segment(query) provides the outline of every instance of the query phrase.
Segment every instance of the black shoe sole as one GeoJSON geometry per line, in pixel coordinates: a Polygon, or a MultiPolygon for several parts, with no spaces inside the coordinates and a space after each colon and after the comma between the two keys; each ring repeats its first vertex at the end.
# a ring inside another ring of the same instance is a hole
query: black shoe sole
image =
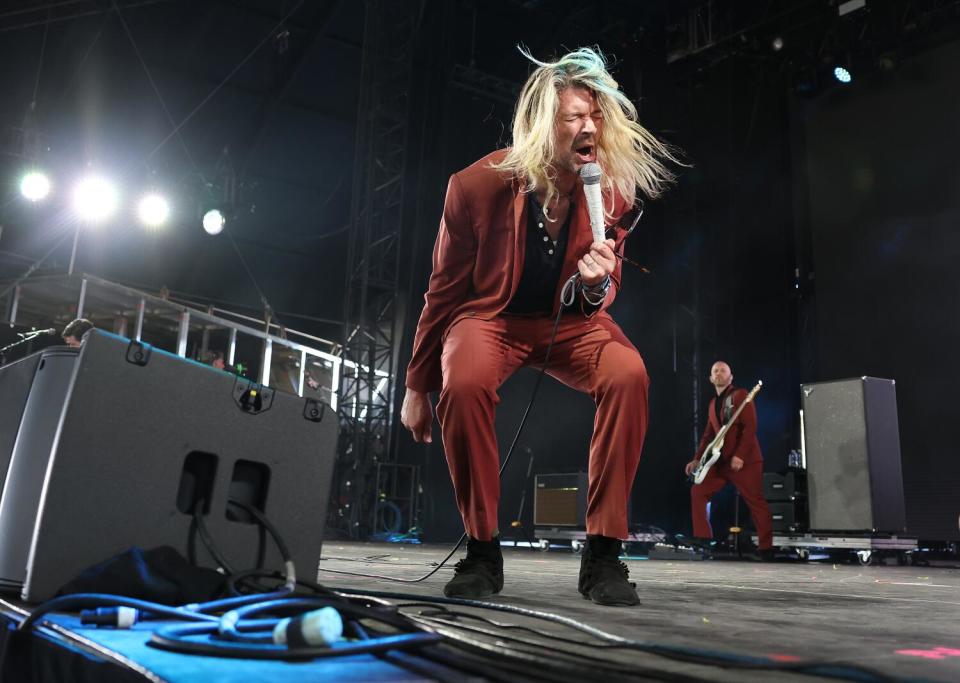
{"type": "Polygon", "coordinates": [[[636,601],[630,602],[624,601],[606,602],[602,602],[594,600],[588,595],[580,593],[584,599],[592,601],[595,604],[603,606],[616,606],[629,607],[636,606],[640,604],[639,597],[636,601]]]}
{"type": "Polygon", "coordinates": [[[471,600],[478,600],[493,596],[494,595],[498,595],[500,591],[495,591],[485,592],[481,594],[475,595],[466,595],[448,594],[445,589],[443,592],[444,597],[451,598],[471,600]]]}

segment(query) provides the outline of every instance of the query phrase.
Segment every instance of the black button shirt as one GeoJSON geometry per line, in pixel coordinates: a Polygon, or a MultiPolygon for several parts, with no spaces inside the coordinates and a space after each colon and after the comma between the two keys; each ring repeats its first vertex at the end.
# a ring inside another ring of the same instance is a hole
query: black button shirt
{"type": "Polygon", "coordinates": [[[568,239],[570,220],[576,207],[571,203],[567,218],[560,230],[556,242],[552,241],[546,229],[547,220],[543,213],[542,208],[531,194],[528,200],[524,263],[518,288],[505,310],[508,314],[531,315],[551,315],[554,306],[557,286],[561,275],[568,239]]]}
{"type": "Polygon", "coordinates": [[[721,394],[717,396],[714,406],[715,414],[721,427],[725,424],[723,413],[723,403],[726,401],[727,397],[734,387],[731,382],[721,394]]]}

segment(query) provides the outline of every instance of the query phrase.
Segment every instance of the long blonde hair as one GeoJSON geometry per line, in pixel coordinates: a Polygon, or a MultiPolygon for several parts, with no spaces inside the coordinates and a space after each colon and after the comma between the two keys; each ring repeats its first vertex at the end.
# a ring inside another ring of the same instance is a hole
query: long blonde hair
{"type": "Polygon", "coordinates": [[[649,198],[657,198],[676,177],[664,164],[664,160],[682,164],[671,147],[659,141],[637,121],[637,110],[607,70],[606,59],[598,48],[580,48],[552,62],[538,61],[525,47],[517,47],[524,56],[538,66],[528,78],[517,102],[512,125],[513,145],[502,161],[492,166],[525,182],[525,191],[533,192],[546,187],[546,207],[560,194],[555,183],[557,170],[553,163],[555,152],[555,128],[559,102],[559,93],[572,86],[586,87],[594,93],[603,117],[603,128],[597,144],[597,160],[603,170],[602,185],[611,201],[604,211],[609,215],[613,207],[611,189],[615,191],[628,202],[634,203],[638,189],[649,198]]]}

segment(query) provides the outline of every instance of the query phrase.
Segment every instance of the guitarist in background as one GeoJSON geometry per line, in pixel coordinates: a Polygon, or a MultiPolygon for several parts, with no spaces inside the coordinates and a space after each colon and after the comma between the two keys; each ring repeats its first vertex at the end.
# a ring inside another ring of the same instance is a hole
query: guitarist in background
{"type": "MultiPolygon", "coordinates": [[[[755,407],[750,401],[726,434],[720,459],[708,472],[702,482],[691,487],[691,503],[694,537],[705,540],[712,538],[712,530],[707,515],[707,505],[711,498],[729,482],[734,485],[748,506],[758,534],[760,557],[765,560],[773,559],[772,540],[772,521],[768,505],[762,491],[763,459],[756,435],[757,419],[755,407]]],[[[731,368],[726,362],[718,361],[711,368],[710,383],[714,385],[717,396],[710,402],[708,421],[694,459],[686,465],[685,472],[689,476],[697,464],[705,449],[747,396],[747,391],[734,386],[731,368]]]]}

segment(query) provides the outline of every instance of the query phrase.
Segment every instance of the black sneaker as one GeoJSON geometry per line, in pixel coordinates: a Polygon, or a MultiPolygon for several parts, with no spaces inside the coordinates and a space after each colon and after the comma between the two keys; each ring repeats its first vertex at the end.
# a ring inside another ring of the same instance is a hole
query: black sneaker
{"type": "Polygon", "coordinates": [[[503,560],[500,548],[500,540],[498,536],[490,541],[481,541],[467,537],[467,556],[456,563],[454,577],[445,585],[443,592],[446,597],[469,599],[481,599],[500,592],[504,585],[503,570],[503,560]]]}
{"type": "Polygon", "coordinates": [[[619,539],[589,534],[581,561],[578,585],[579,592],[586,598],[597,604],[612,606],[631,606],[639,603],[634,584],[628,581],[629,572],[626,564],[620,561],[621,543],[619,539]]]}

